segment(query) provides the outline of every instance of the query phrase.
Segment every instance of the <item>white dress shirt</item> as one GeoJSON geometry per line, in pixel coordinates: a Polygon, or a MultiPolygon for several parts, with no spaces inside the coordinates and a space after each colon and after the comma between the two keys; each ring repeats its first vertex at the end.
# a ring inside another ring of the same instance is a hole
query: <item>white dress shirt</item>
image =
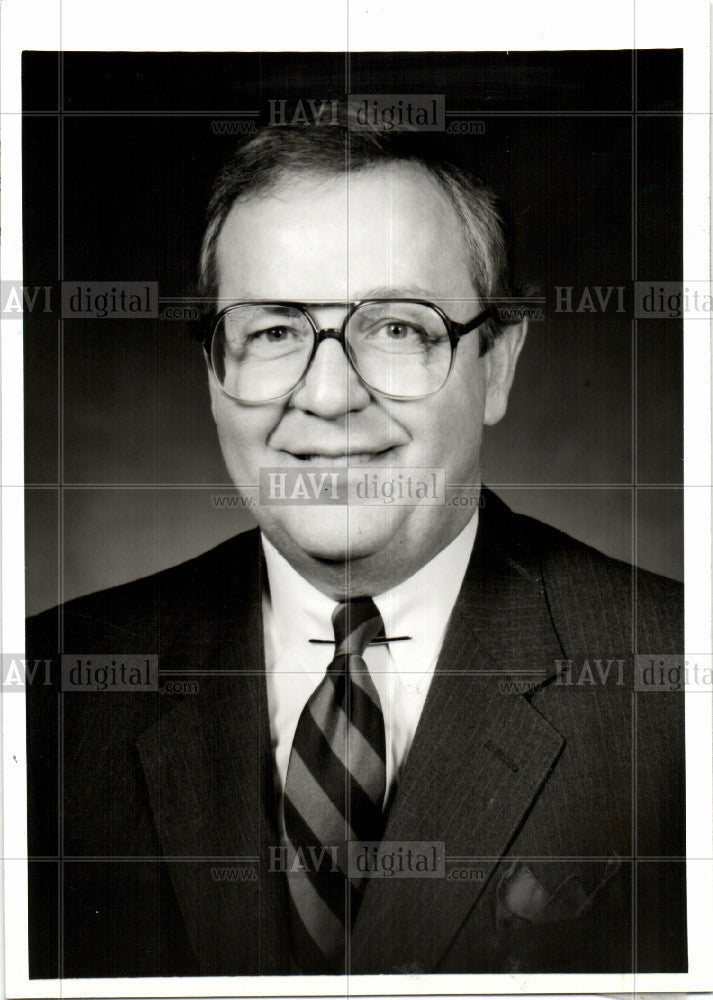
{"type": "MultiPolygon", "coordinates": [[[[411,577],[374,600],[382,616],[387,636],[411,636],[410,640],[367,647],[364,657],[380,698],[385,724],[387,802],[394,790],[414,738],[446,630],[468,564],[476,536],[478,520],[477,509],[474,517],[451,543],[411,577]]],[[[268,710],[279,796],[284,790],[290,753],[299,718],[309,698],[321,682],[333,656],[334,646],[309,643],[310,638],[334,640],[331,616],[337,603],[312,586],[295,570],[263,535],[262,540],[269,580],[269,591],[263,594],[263,614],[268,710]]]]}

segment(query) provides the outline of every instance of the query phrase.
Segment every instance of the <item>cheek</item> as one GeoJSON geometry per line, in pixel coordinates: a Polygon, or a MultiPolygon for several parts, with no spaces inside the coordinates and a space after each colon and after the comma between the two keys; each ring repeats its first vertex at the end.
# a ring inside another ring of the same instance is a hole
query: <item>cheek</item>
{"type": "Polygon", "coordinates": [[[478,476],[478,472],[484,413],[484,380],[479,366],[475,365],[461,372],[452,372],[453,378],[440,393],[428,400],[429,405],[422,415],[418,433],[414,432],[414,437],[422,442],[421,454],[430,466],[446,468],[448,481],[464,482],[463,477],[478,476]]]}
{"type": "Polygon", "coordinates": [[[462,358],[467,362],[452,372],[453,379],[449,386],[449,395],[447,406],[452,414],[452,421],[456,435],[466,433],[470,435],[475,431],[481,436],[485,410],[486,392],[486,374],[483,366],[479,361],[469,358],[462,358]]]}
{"type": "Polygon", "coordinates": [[[254,465],[265,453],[268,437],[280,417],[267,407],[242,407],[224,398],[216,401],[214,413],[220,445],[228,468],[248,468],[254,465]]]}
{"type": "Polygon", "coordinates": [[[422,422],[422,435],[444,454],[461,454],[473,449],[475,441],[480,441],[484,414],[484,380],[479,367],[473,366],[463,370],[453,371],[449,381],[442,391],[424,402],[428,404],[422,422]]]}

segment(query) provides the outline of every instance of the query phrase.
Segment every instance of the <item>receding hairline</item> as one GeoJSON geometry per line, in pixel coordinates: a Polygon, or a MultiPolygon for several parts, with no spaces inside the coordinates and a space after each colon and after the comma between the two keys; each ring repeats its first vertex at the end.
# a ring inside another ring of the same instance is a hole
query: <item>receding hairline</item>
{"type": "Polygon", "coordinates": [[[417,161],[395,160],[360,165],[349,170],[330,170],[324,167],[308,168],[286,166],[275,176],[260,185],[238,194],[218,217],[214,240],[216,246],[226,222],[236,208],[271,198],[281,199],[282,192],[286,194],[285,202],[291,200],[292,195],[299,197],[300,191],[318,192],[320,188],[334,185],[343,180],[348,189],[350,178],[371,174],[410,174],[425,179],[434,192],[451,210],[456,221],[462,225],[457,207],[447,187],[437,175],[424,164],[417,161]]]}
{"type": "MultiPolygon", "coordinates": [[[[349,241],[348,194],[343,215],[340,195],[351,178],[369,181],[372,176],[380,188],[364,188],[358,196],[370,203],[379,201],[380,209],[366,219],[376,226],[382,217],[388,220],[381,232],[384,239],[395,238],[403,249],[420,235],[428,219],[438,226],[446,220],[446,228],[441,230],[441,240],[448,240],[453,255],[451,275],[458,278],[460,293],[440,294],[433,286],[403,279],[394,283],[368,283],[351,289],[353,299],[390,298],[413,298],[437,301],[446,309],[445,303],[464,298],[481,300],[482,294],[472,276],[466,228],[445,186],[419,162],[395,161],[360,166],[349,173],[315,169],[285,170],[271,182],[235,198],[225,213],[214,242],[213,263],[216,301],[225,304],[232,298],[261,298],[253,285],[240,283],[238,292],[232,285],[231,272],[234,266],[232,255],[236,249],[250,255],[250,236],[256,223],[275,224],[269,209],[266,216],[258,215],[257,219],[238,215],[242,209],[256,206],[257,212],[273,197],[281,204],[276,207],[278,226],[291,227],[291,205],[301,212],[304,207],[299,205],[303,193],[309,199],[306,210],[311,214],[311,207],[319,208],[321,197],[327,198],[336,190],[338,199],[327,217],[344,220],[343,239],[349,241]],[[427,202],[429,207],[404,221],[412,234],[404,238],[400,223],[389,216],[390,176],[398,175],[393,187],[410,184],[409,193],[395,195],[395,201],[412,213],[427,202]],[[231,286],[230,295],[224,282],[231,286]]],[[[315,303],[325,301],[317,292],[308,300],[315,303]]]]}
{"type": "Polygon", "coordinates": [[[382,173],[397,173],[419,175],[427,180],[434,193],[439,196],[450,209],[461,233],[466,261],[468,253],[468,227],[448,185],[429,164],[414,157],[409,159],[405,158],[380,159],[348,168],[335,165],[333,169],[327,164],[321,164],[314,167],[285,164],[261,182],[238,194],[213,218],[204,235],[201,257],[201,270],[204,276],[209,268],[214,271],[213,278],[218,285],[218,245],[227,220],[236,208],[268,198],[280,196],[280,191],[290,191],[293,184],[304,189],[318,190],[322,186],[342,180],[348,185],[350,177],[382,173]]]}

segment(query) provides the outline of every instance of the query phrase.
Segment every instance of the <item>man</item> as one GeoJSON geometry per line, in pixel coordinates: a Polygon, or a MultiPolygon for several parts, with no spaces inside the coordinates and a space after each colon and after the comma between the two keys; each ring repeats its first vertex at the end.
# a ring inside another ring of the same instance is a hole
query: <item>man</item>
{"type": "MultiPolygon", "coordinates": [[[[31,975],[46,976],[682,971],[686,969],[683,726],[681,700],[634,692],[633,655],[678,653],[683,649],[681,592],[673,583],[616,562],[541,523],[514,514],[484,488],[476,508],[421,502],[377,504],[290,502],[263,490],[256,514],[260,527],[172,570],[47,611],[29,623],[28,656],[156,655],[162,675],[198,678],[199,690],[179,695],[30,688],[28,696],[31,975]]],[[[482,430],[503,417],[527,323],[502,324],[496,303],[509,295],[505,238],[491,193],[416,132],[377,132],[349,120],[336,127],[270,127],[244,143],[217,182],[202,250],[202,288],[211,310],[204,336],[212,410],[229,475],[242,490],[276,473],[328,490],[336,480],[355,498],[359,482],[400,483],[417,470],[445,470],[445,483],[479,485],[482,430]]]]}

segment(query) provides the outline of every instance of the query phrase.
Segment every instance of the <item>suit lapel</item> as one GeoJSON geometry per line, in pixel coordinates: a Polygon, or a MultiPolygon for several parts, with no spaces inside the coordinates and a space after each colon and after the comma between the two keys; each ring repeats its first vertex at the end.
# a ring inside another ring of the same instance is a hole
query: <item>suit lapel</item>
{"type": "Polygon", "coordinates": [[[269,874],[269,847],[279,843],[273,787],[272,759],[262,647],[259,540],[256,531],[249,550],[228,579],[221,573],[214,593],[197,596],[189,614],[180,615],[164,646],[161,667],[206,671],[194,676],[201,688],[185,697],[137,740],[156,827],[170,871],[173,886],[193,948],[206,974],[252,974],[281,971],[285,914],[283,878],[269,874]],[[259,931],[246,934],[248,926],[259,931]]]}
{"type": "Polygon", "coordinates": [[[446,876],[452,867],[475,869],[476,877],[469,880],[442,878],[382,878],[369,880],[354,930],[351,967],[353,972],[433,971],[480,894],[555,765],[564,743],[561,735],[511,685],[524,682],[539,683],[559,652],[545,603],[539,573],[530,556],[513,535],[509,511],[491,494],[484,490],[485,505],[471,562],[450,622],[416,735],[388,819],[383,842],[445,841],[446,862],[446,876]]]}

